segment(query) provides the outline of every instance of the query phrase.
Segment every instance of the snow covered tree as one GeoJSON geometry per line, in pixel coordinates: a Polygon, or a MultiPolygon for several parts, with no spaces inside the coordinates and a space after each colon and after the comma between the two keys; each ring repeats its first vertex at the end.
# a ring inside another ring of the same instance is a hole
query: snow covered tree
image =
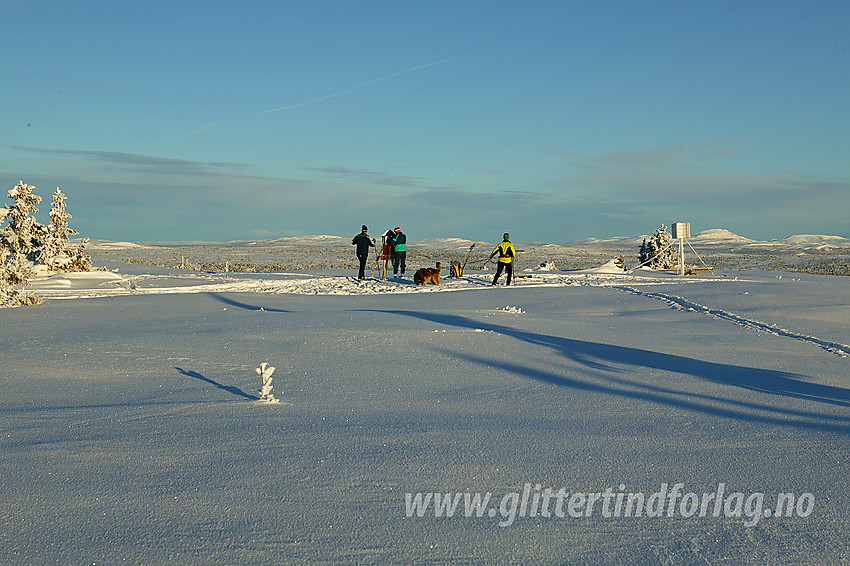
{"type": "Polygon", "coordinates": [[[42,300],[35,295],[10,287],[16,284],[25,284],[31,272],[32,264],[26,257],[32,250],[32,238],[25,237],[20,238],[14,228],[20,226],[31,234],[35,221],[29,214],[40,201],[39,197],[30,194],[33,188],[21,182],[9,192],[9,196],[16,199],[15,205],[0,207],[0,257],[0,308],[37,304],[42,300]],[[3,227],[4,222],[9,218],[9,225],[3,227]]]}
{"type": "Polygon", "coordinates": [[[43,243],[40,255],[40,262],[52,269],[59,270],[65,270],[67,265],[71,262],[71,257],[66,249],[70,236],[78,234],[76,230],[70,228],[67,221],[72,216],[66,212],[65,196],[58,186],[52,198],[52,205],[50,213],[51,221],[47,228],[47,237],[43,243]]]}
{"type": "Polygon", "coordinates": [[[38,212],[37,206],[41,201],[41,197],[31,193],[35,187],[19,181],[17,185],[9,191],[8,196],[14,200],[13,205],[6,205],[0,213],[0,219],[8,220],[8,224],[0,230],[0,258],[2,258],[4,280],[10,284],[25,284],[32,272],[33,263],[39,255],[40,244],[46,238],[47,228],[37,222],[32,213],[38,212]]]}
{"type": "Polygon", "coordinates": [[[34,216],[38,211],[37,205],[42,201],[41,197],[33,193],[35,187],[21,181],[7,193],[14,203],[0,207],[0,306],[13,306],[39,303],[40,299],[34,295],[12,288],[13,285],[26,285],[33,272],[33,264],[39,264],[50,270],[75,271],[90,271],[92,267],[91,258],[84,253],[89,239],[83,239],[75,251],[69,252],[66,248],[70,236],[78,233],[68,226],[67,219],[72,217],[65,210],[65,196],[58,187],[53,197],[50,224],[46,226],[38,222],[34,216]]]}
{"type": "Polygon", "coordinates": [[[46,235],[43,240],[38,259],[40,263],[55,271],[88,271],[92,269],[91,258],[84,253],[88,242],[87,238],[82,240],[75,251],[68,251],[67,247],[71,236],[79,233],[68,226],[67,219],[72,217],[66,210],[65,196],[58,186],[53,196],[50,214],[51,221],[46,230],[46,235]]]}
{"type": "Polygon", "coordinates": [[[639,265],[648,265],[650,268],[659,270],[668,269],[674,269],[677,264],[677,252],[672,245],[672,236],[666,231],[666,227],[662,224],[658,230],[652,235],[648,241],[644,239],[640,249],[639,260],[639,265]]]}

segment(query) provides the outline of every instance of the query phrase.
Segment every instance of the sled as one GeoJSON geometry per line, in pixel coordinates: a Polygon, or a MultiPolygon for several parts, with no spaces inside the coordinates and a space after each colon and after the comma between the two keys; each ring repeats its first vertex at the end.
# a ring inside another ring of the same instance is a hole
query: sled
{"type": "Polygon", "coordinates": [[[389,261],[390,261],[392,252],[392,247],[387,243],[388,237],[392,232],[388,230],[381,236],[382,244],[380,254],[376,255],[376,263],[372,271],[372,277],[375,273],[377,271],[379,275],[379,279],[386,279],[389,261]]]}
{"type": "Polygon", "coordinates": [[[474,242],[470,247],[466,258],[462,264],[457,261],[451,261],[450,266],[450,277],[455,278],[462,277],[465,266],[470,256],[472,251],[475,246],[474,242]]]}

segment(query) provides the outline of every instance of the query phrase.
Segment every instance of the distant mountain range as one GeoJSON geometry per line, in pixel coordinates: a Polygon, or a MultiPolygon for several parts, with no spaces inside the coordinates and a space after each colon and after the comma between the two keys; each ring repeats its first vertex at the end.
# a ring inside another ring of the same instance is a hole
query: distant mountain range
{"type": "MultiPolygon", "coordinates": [[[[733,233],[724,229],[709,229],[698,233],[689,239],[692,245],[705,246],[719,246],[738,249],[745,248],[762,248],[816,250],[827,250],[835,248],[850,248],[850,238],[830,235],[795,235],[768,241],[753,240],[733,233]]],[[[147,243],[113,242],[106,240],[91,240],[89,245],[91,249],[110,250],[141,248],[155,246],[244,245],[250,246],[305,245],[321,246],[350,244],[352,238],[332,235],[306,235],[266,240],[227,242],[165,242],[147,243]]],[[[542,242],[522,243],[523,246],[560,248],[561,247],[639,247],[648,234],[635,237],[616,237],[604,239],[592,238],[579,239],[565,244],[554,244],[542,242]]],[[[420,240],[411,240],[410,243],[440,249],[467,250],[474,242],[481,249],[491,247],[494,243],[480,242],[459,238],[432,238],[420,240]]]]}
{"type": "MultiPolygon", "coordinates": [[[[768,247],[802,249],[815,249],[819,250],[850,247],[850,238],[828,235],[795,235],[784,238],[767,241],[752,240],[724,229],[709,229],[698,233],[689,239],[692,244],[708,246],[723,246],[733,248],[758,247],[763,248],[768,247]]],[[[604,245],[615,246],[632,245],[639,246],[648,235],[643,235],[636,237],[618,237],[606,239],[587,238],[574,241],[565,245],[569,246],[597,246],[604,245]]]]}

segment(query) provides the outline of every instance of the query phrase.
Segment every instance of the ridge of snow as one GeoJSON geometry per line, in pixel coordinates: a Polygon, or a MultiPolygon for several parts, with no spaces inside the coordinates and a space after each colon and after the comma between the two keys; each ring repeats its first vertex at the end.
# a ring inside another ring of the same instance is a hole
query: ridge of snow
{"type": "Polygon", "coordinates": [[[757,241],[740,236],[726,229],[709,229],[700,232],[690,239],[690,241],[706,245],[750,244],[757,241]]]}
{"type": "MultiPolygon", "coordinates": [[[[122,241],[96,240],[89,240],[86,250],[117,250],[140,249],[149,249],[150,247],[138,243],[122,241]]],[[[76,246],[82,241],[78,238],[70,240],[69,244],[76,246]]]]}
{"type": "Polygon", "coordinates": [[[803,234],[801,235],[794,235],[773,241],[792,247],[807,249],[827,249],[830,247],[850,247],[850,239],[834,235],[819,235],[803,234]]]}
{"type": "Polygon", "coordinates": [[[631,245],[640,246],[643,240],[649,238],[649,235],[641,235],[636,237],[628,236],[619,236],[608,238],[596,238],[592,237],[575,240],[568,243],[567,245],[576,246],[611,245],[631,245]]]}
{"type": "Polygon", "coordinates": [[[462,250],[467,250],[473,243],[477,245],[490,246],[491,244],[486,242],[476,241],[454,237],[450,237],[448,238],[431,238],[413,241],[408,240],[410,243],[435,248],[462,250]]]}

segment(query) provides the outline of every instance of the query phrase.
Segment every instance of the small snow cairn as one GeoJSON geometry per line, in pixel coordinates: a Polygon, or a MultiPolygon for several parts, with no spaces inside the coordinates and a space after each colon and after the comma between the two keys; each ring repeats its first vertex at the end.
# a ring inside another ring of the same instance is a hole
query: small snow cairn
{"type": "Polygon", "coordinates": [[[275,370],[275,367],[270,366],[264,361],[255,371],[261,378],[260,397],[258,401],[270,403],[279,403],[279,400],[275,398],[271,392],[273,387],[272,384],[272,375],[275,370]]]}

